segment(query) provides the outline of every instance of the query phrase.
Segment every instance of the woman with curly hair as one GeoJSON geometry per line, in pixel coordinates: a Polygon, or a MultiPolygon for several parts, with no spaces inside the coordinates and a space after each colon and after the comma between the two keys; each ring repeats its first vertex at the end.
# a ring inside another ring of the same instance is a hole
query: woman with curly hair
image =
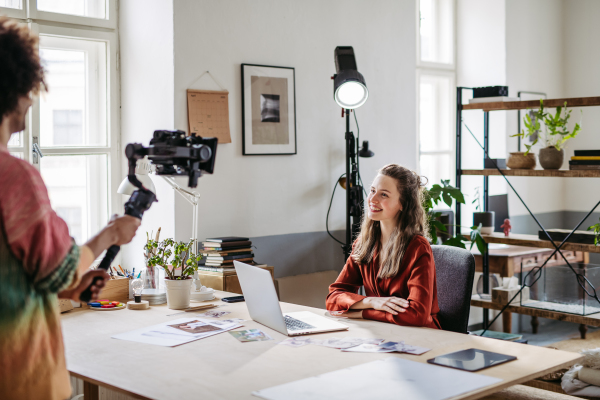
{"type": "Polygon", "coordinates": [[[107,226],[85,244],[78,246],[69,235],[67,225],[51,208],[47,190],[39,172],[27,162],[10,155],[7,145],[12,134],[24,130],[26,113],[32,103],[32,96],[45,89],[44,74],[37,49],[38,39],[26,26],[4,17],[0,17],[0,398],[4,400],[13,399],[65,399],[70,396],[71,390],[68,372],[66,368],[57,297],[79,301],[80,294],[98,277],[103,278],[91,287],[94,299],[98,298],[99,292],[108,276],[104,270],[88,270],[91,263],[106,249],[114,244],[121,245],[131,241],[140,223],[139,219],[128,216],[114,217],[107,226]]]}
{"type": "Polygon", "coordinates": [[[423,207],[424,184],[416,173],[396,164],[390,164],[381,168],[373,182],[367,199],[368,207],[362,223],[360,234],[354,244],[352,252],[338,278],[330,287],[326,303],[327,309],[335,315],[341,315],[352,318],[363,318],[403,325],[441,329],[437,316],[438,309],[435,266],[428,238],[428,225],[425,211],[423,207]],[[358,291],[361,286],[365,287],[366,296],[359,295],[358,291]]]}

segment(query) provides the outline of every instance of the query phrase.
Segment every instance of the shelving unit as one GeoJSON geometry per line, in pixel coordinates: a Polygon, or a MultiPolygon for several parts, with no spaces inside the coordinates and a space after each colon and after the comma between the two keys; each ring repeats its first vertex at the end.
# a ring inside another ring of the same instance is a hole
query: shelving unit
{"type": "MultiPolygon", "coordinates": [[[[489,112],[494,111],[499,111],[533,109],[539,108],[539,100],[462,104],[462,91],[472,89],[463,87],[457,87],[456,144],[456,185],[460,190],[462,176],[483,176],[483,211],[489,211],[489,176],[500,176],[547,177],[594,178],[600,177],[600,170],[513,170],[507,169],[500,172],[496,169],[462,169],[462,112],[469,110],[482,110],[484,119],[484,161],[489,150],[489,112]]],[[[508,238],[502,234],[482,235],[486,243],[498,243],[555,249],[550,241],[541,240],[535,235],[511,234],[508,238]]],[[[562,105],[566,102],[569,108],[575,107],[600,106],[600,97],[583,97],[577,98],[544,99],[544,108],[555,108],[562,105]]],[[[600,253],[600,246],[571,243],[565,243],[560,249],[600,253]]],[[[484,293],[490,293],[489,282],[489,256],[487,251],[483,256],[483,285],[484,293]]],[[[456,203],[456,220],[459,226],[461,222],[461,205],[456,203]]],[[[489,313],[484,308],[484,327],[488,327],[489,313]]]]}

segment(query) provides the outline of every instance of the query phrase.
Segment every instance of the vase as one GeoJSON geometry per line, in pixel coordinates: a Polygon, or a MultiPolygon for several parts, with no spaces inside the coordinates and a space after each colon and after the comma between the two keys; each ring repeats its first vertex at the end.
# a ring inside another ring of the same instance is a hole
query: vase
{"type": "Polygon", "coordinates": [[[183,309],[188,308],[190,304],[191,286],[193,280],[190,278],[182,280],[176,280],[166,279],[164,280],[166,288],[167,300],[168,308],[173,309],[183,309]]]}
{"type": "Polygon", "coordinates": [[[480,224],[482,225],[481,232],[483,234],[493,234],[495,227],[495,211],[489,211],[487,212],[477,212],[473,213],[473,225],[477,228],[480,224]]]}
{"type": "Polygon", "coordinates": [[[547,147],[539,150],[539,157],[540,165],[545,169],[558,169],[562,166],[564,158],[564,149],[558,150],[553,146],[547,147]]]}
{"type": "Polygon", "coordinates": [[[535,168],[536,164],[535,154],[531,153],[525,155],[525,152],[513,152],[509,154],[509,157],[506,163],[507,167],[511,169],[531,169],[535,168]]]}
{"type": "Polygon", "coordinates": [[[144,272],[144,289],[157,289],[159,286],[159,267],[146,265],[144,272]]]}

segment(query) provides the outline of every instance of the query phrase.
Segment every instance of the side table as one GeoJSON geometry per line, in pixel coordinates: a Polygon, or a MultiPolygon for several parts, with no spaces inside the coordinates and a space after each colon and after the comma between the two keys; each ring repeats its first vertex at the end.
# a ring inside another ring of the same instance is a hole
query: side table
{"type": "MultiPolygon", "coordinates": [[[[235,270],[221,272],[217,272],[198,270],[199,279],[202,285],[221,291],[226,291],[226,292],[242,294],[241,287],[235,270]]],[[[279,298],[279,290],[277,282],[274,277],[274,266],[266,266],[261,268],[269,270],[273,279],[278,296],[279,298]]]]}
{"type": "MultiPolygon", "coordinates": [[[[535,264],[542,265],[549,257],[554,250],[549,249],[511,245],[507,245],[489,244],[489,274],[496,273],[503,277],[511,277],[516,273],[521,273],[521,265],[535,264]]],[[[585,252],[561,250],[563,254],[569,262],[580,263],[589,263],[589,253],[585,252]]],[[[503,327],[503,331],[507,333],[511,333],[512,321],[512,313],[506,312],[502,315],[503,327]]],[[[475,246],[471,251],[474,255],[477,272],[482,272],[482,257],[475,246]]],[[[548,262],[545,266],[564,265],[564,261],[559,254],[555,254],[548,262]]],[[[539,324],[537,316],[532,316],[531,322],[533,334],[537,333],[539,324]]],[[[580,325],[579,329],[583,338],[588,328],[584,325],[580,325]]]]}

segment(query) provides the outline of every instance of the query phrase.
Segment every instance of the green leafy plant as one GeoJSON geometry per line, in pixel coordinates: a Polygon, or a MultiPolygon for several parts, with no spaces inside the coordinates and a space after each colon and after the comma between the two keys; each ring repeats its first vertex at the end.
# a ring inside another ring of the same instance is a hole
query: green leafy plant
{"type": "Polygon", "coordinates": [[[592,230],[594,231],[595,237],[594,242],[595,246],[598,246],[600,235],[600,223],[598,223],[588,227],[587,230],[592,230]]]}
{"type": "Polygon", "coordinates": [[[481,209],[480,192],[480,188],[479,186],[475,188],[474,199],[472,202],[472,204],[473,204],[477,203],[475,207],[476,211],[478,211],[481,209]]]}
{"type": "Polygon", "coordinates": [[[168,279],[175,280],[183,280],[194,274],[198,267],[198,261],[201,257],[195,254],[191,251],[196,240],[190,239],[189,243],[181,242],[175,242],[173,239],[169,238],[161,242],[149,239],[144,248],[148,253],[153,255],[148,260],[148,266],[159,266],[164,269],[168,279]],[[174,271],[178,268],[182,268],[181,276],[176,276],[174,271]]]}
{"type": "MultiPolygon", "coordinates": [[[[424,203],[424,207],[429,219],[430,233],[434,244],[438,244],[438,231],[443,232],[447,232],[446,226],[438,219],[441,215],[441,212],[434,212],[433,207],[442,201],[451,208],[453,200],[463,204],[465,203],[464,195],[459,189],[450,185],[449,180],[441,180],[442,185],[434,184],[431,188],[427,190],[424,203]]],[[[472,226],[470,235],[470,250],[475,244],[482,255],[486,252],[486,247],[485,242],[481,234],[481,223],[478,227],[472,226]]],[[[445,245],[466,249],[466,244],[469,240],[464,238],[459,232],[458,236],[451,237],[441,244],[445,245]]],[[[462,225],[454,225],[459,229],[462,225]]]]}
{"type": "Polygon", "coordinates": [[[544,112],[543,99],[540,99],[540,109],[534,113],[534,118],[532,119],[529,113],[524,116],[524,124],[527,130],[512,136],[524,138],[533,136],[535,138],[531,145],[525,144],[527,150],[526,155],[530,152],[532,147],[537,143],[540,137],[541,127],[540,121],[542,121],[546,127],[546,133],[543,138],[544,143],[546,147],[554,146],[559,151],[563,148],[566,141],[575,137],[580,133],[581,127],[579,123],[576,123],[572,131],[569,131],[568,124],[572,110],[567,110],[567,102],[565,101],[564,106],[557,107],[554,115],[544,112]]]}

